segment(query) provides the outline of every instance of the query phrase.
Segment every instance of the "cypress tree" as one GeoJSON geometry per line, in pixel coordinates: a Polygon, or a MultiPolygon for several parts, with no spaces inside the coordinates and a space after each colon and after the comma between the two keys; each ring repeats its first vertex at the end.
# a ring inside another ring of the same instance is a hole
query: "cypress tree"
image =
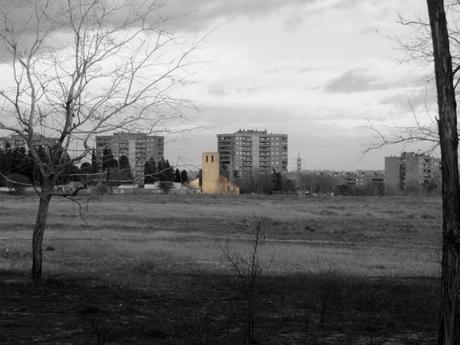
{"type": "Polygon", "coordinates": [[[157,167],[155,161],[153,157],[152,157],[145,163],[144,168],[144,183],[146,184],[150,184],[154,183],[157,179],[157,167]]]}
{"type": "Polygon", "coordinates": [[[182,181],[181,178],[181,175],[179,169],[176,168],[174,175],[174,182],[179,183],[183,182],[182,181]]]}
{"type": "Polygon", "coordinates": [[[189,181],[188,175],[186,170],[182,170],[180,174],[181,178],[181,182],[184,183],[190,182],[189,181]]]}
{"type": "Polygon", "coordinates": [[[97,160],[96,153],[94,147],[92,151],[91,162],[92,172],[96,173],[97,171],[98,173],[97,160]]]}

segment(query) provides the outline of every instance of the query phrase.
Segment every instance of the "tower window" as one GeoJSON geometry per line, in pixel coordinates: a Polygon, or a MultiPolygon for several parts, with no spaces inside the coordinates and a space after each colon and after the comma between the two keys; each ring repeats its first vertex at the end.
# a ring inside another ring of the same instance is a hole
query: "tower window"
{"type": "Polygon", "coordinates": [[[214,156],[212,155],[211,157],[211,161],[214,162],[214,156]]]}
{"type": "Polygon", "coordinates": [[[208,162],[208,155],[206,155],[206,162],[208,162]]]}

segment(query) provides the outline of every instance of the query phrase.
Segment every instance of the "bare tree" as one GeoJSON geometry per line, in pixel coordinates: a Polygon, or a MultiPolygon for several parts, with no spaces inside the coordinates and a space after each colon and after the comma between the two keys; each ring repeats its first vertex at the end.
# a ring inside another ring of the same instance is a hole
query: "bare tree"
{"type": "Polygon", "coordinates": [[[175,88],[182,85],[192,63],[190,56],[199,43],[182,44],[173,32],[163,29],[158,5],[154,0],[134,2],[98,0],[11,0],[1,8],[0,41],[8,58],[11,74],[3,77],[11,83],[0,91],[1,106],[0,129],[19,135],[26,143],[40,178],[35,187],[39,197],[39,204],[33,234],[33,258],[32,277],[36,282],[42,276],[42,242],[51,198],[56,195],[63,196],[77,193],[78,187],[69,193],[55,192],[58,179],[64,175],[67,167],[84,159],[90,151],[95,135],[111,132],[118,129],[143,129],[147,131],[157,126],[166,126],[165,121],[176,119],[181,116],[182,107],[186,104],[182,98],[173,96],[175,88]],[[56,143],[40,149],[33,144],[37,134],[56,137],[56,143]]]}
{"type": "Polygon", "coordinates": [[[458,142],[456,105],[454,81],[454,76],[444,4],[444,0],[427,0],[433,47],[433,52],[437,91],[437,99],[439,115],[438,125],[442,163],[442,197],[443,223],[442,228],[443,236],[441,285],[441,302],[439,320],[438,345],[450,345],[459,343],[458,335],[455,330],[459,325],[456,315],[456,308],[458,293],[459,276],[460,222],[460,197],[458,167],[458,142]]]}
{"type": "MultiPolygon", "coordinates": [[[[431,98],[434,86],[430,77],[425,87],[424,98],[422,108],[418,108],[408,97],[408,105],[413,117],[412,124],[408,126],[395,123],[388,126],[377,126],[369,120],[365,127],[375,134],[374,141],[366,146],[365,153],[388,145],[399,144],[425,143],[428,153],[438,148],[440,142],[437,119],[431,98]]],[[[426,17],[420,17],[408,18],[400,15],[398,22],[407,29],[407,35],[387,37],[395,42],[395,47],[403,53],[402,63],[409,62],[415,62],[430,69],[434,61],[434,52],[432,44],[430,20],[426,17]]],[[[458,88],[460,84],[460,0],[447,0],[444,7],[446,15],[450,20],[446,23],[446,28],[450,45],[454,89],[458,88]]]]}
{"type": "Polygon", "coordinates": [[[427,141],[432,143],[432,148],[439,146],[441,150],[442,180],[442,201],[443,216],[442,233],[441,298],[439,316],[438,345],[445,345],[460,344],[459,321],[457,307],[458,302],[460,231],[460,197],[458,167],[458,138],[456,96],[456,89],[460,83],[460,29],[458,25],[460,18],[460,0],[449,0],[445,5],[444,0],[427,0],[429,22],[423,19],[409,20],[401,18],[401,23],[412,28],[413,32],[409,40],[398,40],[398,44],[407,54],[408,60],[416,60],[430,65],[434,63],[437,96],[438,118],[432,117],[430,124],[424,125],[419,121],[416,111],[411,105],[414,116],[414,126],[408,127],[394,127],[389,130],[394,133],[389,135],[371,125],[368,126],[378,135],[378,142],[372,145],[369,149],[377,148],[389,144],[427,141]],[[446,12],[451,20],[447,23],[446,12]]]}
{"type": "Polygon", "coordinates": [[[255,335],[256,309],[256,304],[258,289],[258,281],[263,269],[260,259],[260,247],[263,243],[264,239],[263,228],[263,218],[257,221],[250,249],[247,256],[237,254],[236,252],[232,251],[227,240],[226,245],[218,244],[224,256],[226,262],[229,266],[230,271],[235,274],[240,286],[241,292],[244,298],[245,304],[244,313],[244,317],[246,344],[251,345],[256,343],[255,335]]]}

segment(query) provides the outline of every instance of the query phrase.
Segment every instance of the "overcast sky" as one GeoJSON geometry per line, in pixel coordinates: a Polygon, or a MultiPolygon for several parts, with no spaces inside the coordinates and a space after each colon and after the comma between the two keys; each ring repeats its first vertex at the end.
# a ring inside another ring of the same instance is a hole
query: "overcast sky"
{"type": "MultiPolygon", "coordinates": [[[[399,14],[409,18],[425,17],[425,2],[417,0],[164,0],[163,16],[176,18],[168,24],[181,36],[191,40],[208,35],[195,57],[202,63],[183,92],[196,105],[198,110],[187,113],[185,126],[199,128],[180,135],[167,135],[166,155],[173,164],[181,164],[185,167],[199,167],[202,152],[217,150],[216,134],[236,131],[240,129],[256,129],[289,134],[289,168],[293,170],[298,152],[302,155],[304,169],[332,169],[336,170],[383,169],[385,156],[418,147],[387,147],[363,156],[362,152],[367,144],[374,142],[373,133],[366,127],[369,121],[378,128],[389,126],[404,126],[413,122],[413,112],[423,123],[435,110],[433,106],[432,66],[413,63],[402,63],[404,54],[390,37],[409,37],[411,31],[397,22],[399,14]]],[[[0,71],[5,67],[0,56],[0,71]]]]}
{"type": "Polygon", "coordinates": [[[412,121],[411,103],[422,120],[428,116],[424,106],[431,100],[432,87],[430,83],[432,67],[401,62],[404,57],[397,44],[388,37],[407,35],[406,28],[397,23],[399,14],[409,18],[426,16],[425,2],[417,0],[236,0],[173,0],[165,10],[167,14],[188,13],[188,15],[175,21],[176,28],[186,35],[211,31],[206,42],[206,48],[200,52],[208,61],[195,77],[196,83],[188,92],[201,111],[189,117],[192,122],[207,127],[175,138],[167,146],[167,154],[173,162],[177,156],[186,157],[196,165],[202,151],[216,150],[216,133],[233,132],[238,129],[266,129],[270,132],[288,133],[289,137],[289,165],[292,170],[299,151],[306,169],[383,169],[385,155],[398,153],[402,150],[416,147],[390,147],[362,156],[363,146],[373,141],[372,132],[365,128],[368,119],[377,126],[405,125],[412,121]]]}

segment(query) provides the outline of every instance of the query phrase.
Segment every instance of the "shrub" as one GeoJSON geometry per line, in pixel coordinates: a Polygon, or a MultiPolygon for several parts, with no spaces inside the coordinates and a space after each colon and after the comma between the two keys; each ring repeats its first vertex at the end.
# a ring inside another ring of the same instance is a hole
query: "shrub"
{"type": "Polygon", "coordinates": [[[6,185],[7,187],[12,188],[14,189],[14,193],[18,194],[23,193],[24,189],[27,185],[30,185],[30,181],[28,177],[24,175],[16,173],[12,173],[7,176],[6,185]]]}
{"type": "Polygon", "coordinates": [[[168,194],[172,188],[173,186],[172,182],[167,181],[163,181],[159,183],[159,187],[163,193],[168,194]]]}
{"type": "Polygon", "coordinates": [[[108,186],[100,182],[92,189],[92,193],[95,195],[100,196],[104,195],[111,194],[111,188],[108,186]]]}

